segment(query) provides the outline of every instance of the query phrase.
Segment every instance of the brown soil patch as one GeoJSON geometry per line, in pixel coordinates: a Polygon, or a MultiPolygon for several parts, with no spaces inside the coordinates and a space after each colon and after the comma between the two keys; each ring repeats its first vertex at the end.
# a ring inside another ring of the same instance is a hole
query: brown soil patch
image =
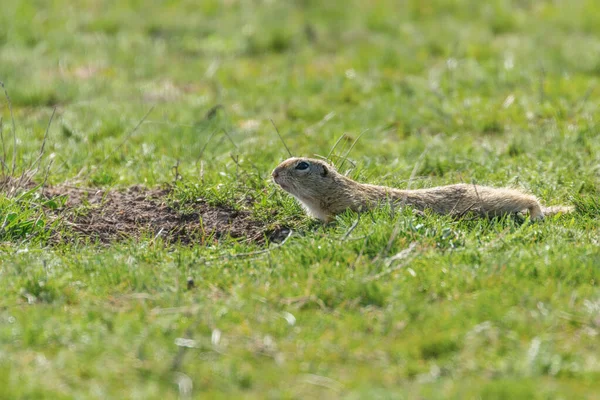
{"type": "Polygon", "coordinates": [[[44,195],[49,198],[66,195],[68,199],[64,207],[52,211],[55,217],[63,219],[68,228],[66,236],[56,231],[52,241],[59,242],[71,241],[76,238],[87,239],[95,242],[108,243],[119,240],[144,237],[160,237],[168,243],[197,244],[210,244],[224,237],[239,238],[258,243],[281,241],[287,234],[287,228],[268,229],[265,225],[252,220],[251,215],[248,211],[241,211],[219,206],[211,206],[201,200],[186,206],[191,212],[183,213],[167,205],[166,198],[170,189],[146,189],[140,186],[134,186],[122,191],[109,191],[58,186],[44,189],[44,195]]]}

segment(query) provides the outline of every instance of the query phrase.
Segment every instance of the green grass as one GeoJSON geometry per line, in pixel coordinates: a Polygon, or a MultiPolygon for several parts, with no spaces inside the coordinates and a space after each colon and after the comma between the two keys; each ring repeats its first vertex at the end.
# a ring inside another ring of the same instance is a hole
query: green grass
{"type": "MultiPolygon", "coordinates": [[[[0,194],[0,398],[376,398],[593,399],[600,391],[600,118],[600,6],[593,1],[348,1],[147,1],[57,0],[52,2],[15,0],[2,5],[0,14],[0,78],[12,100],[17,138],[17,175],[36,160],[51,114],[56,106],[37,183],[41,183],[49,163],[48,183],[119,189],[138,184],[153,187],[174,180],[174,165],[182,177],[169,200],[187,206],[196,199],[247,210],[265,226],[289,225],[295,232],[282,246],[244,258],[230,255],[263,250],[259,245],[225,238],[217,244],[178,246],[151,237],[105,245],[51,242],[52,233],[70,228],[48,210],[62,208],[64,199],[47,202],[35,187],[19,195],[0,194]],[[268,119],[273,119],[294,155],[327,155],[343,134],[332,159],[342,158],[363,132],[342,171],[361,181],[396,186],[424,187],[459,182],[514,186],[531,192],[548,204],[575,204],[577,212],[530,225],[510,218],[464,222],[436,215],[415,216],[409,211],[383,209],[362,216],[352,232],[357,216],[348,212],[326,227],[309,220],[295,201],[269,183],[270,172],[287,154],[268,119]],[[404,259],[389,263],[390,257],[415,244],[404,259]],[[194,278],[195,288],[187,290],[187,277],[194,278]]],[[[13,130],[5,97],[0,100],[7,164],[13,162],[13,130]]]]}

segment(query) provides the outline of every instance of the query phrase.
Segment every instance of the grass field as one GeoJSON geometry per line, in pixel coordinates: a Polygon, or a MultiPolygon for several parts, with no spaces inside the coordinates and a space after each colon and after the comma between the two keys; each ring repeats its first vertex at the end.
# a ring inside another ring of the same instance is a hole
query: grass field
{"type": "Polygon", "coordinates": [[[242,398],[598,399],[600,389],[600,5],[596,1],[468,0],[293,1],[11,0],[0,6],[0,78],[6,90],[0,98],[2,129],[0,216],[0,398],[242,398]],[[273,120],[293,155],[328,156],[338,165],[348,157],[341,171],[362,182],[414,188],[461,182],[515,187],[537,195],[544,204],[573,204],[577,212],[531,223],[517,219],[459,220],[432,214],[417,217],[409,210],[382,209],[360,216],[348,212],[326,227],[306,217],[297,203],[270,182],[270,171],[288,155],[269,119],[273,120]]]}

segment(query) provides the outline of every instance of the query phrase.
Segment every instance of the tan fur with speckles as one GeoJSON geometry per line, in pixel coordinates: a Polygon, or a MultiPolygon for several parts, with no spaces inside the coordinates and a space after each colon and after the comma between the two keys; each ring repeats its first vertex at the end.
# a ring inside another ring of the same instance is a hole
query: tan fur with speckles
{"type": "Polygon", "coordinates": [[[495,216],[528,211],[531,219],[535,220],[542,219],[545,215],[571,212],[574,207],[566,206],[542,207],[535,197],[510,188],[495,188],[470,184],[458,184],[424,189],[404,190],[381,186],[359,183],[340,174],[330,165],[320,160],[307,158],[291,158],[281,163],[273,172],[272,177],[275,182],[299,201],[310,215],[326,222],[348,209],[359,212],[388,203],[410,206],[419,211],[430,210],[437,213],[460,216],[470,213],[481,216],[495,216]],[[297,167],[302,163],[307,163],[308,167],[301,169],[297,167]]]}

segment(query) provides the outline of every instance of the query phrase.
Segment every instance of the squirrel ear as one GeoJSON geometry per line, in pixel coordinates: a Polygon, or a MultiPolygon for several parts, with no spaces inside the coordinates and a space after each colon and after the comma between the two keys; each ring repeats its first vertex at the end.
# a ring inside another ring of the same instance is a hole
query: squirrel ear
{"type": "Polygon", "coordinates": [[[321,176],[324,177],[328,174],[328,170],[326,166],[322,166],[322,169],[321,176]]]}

